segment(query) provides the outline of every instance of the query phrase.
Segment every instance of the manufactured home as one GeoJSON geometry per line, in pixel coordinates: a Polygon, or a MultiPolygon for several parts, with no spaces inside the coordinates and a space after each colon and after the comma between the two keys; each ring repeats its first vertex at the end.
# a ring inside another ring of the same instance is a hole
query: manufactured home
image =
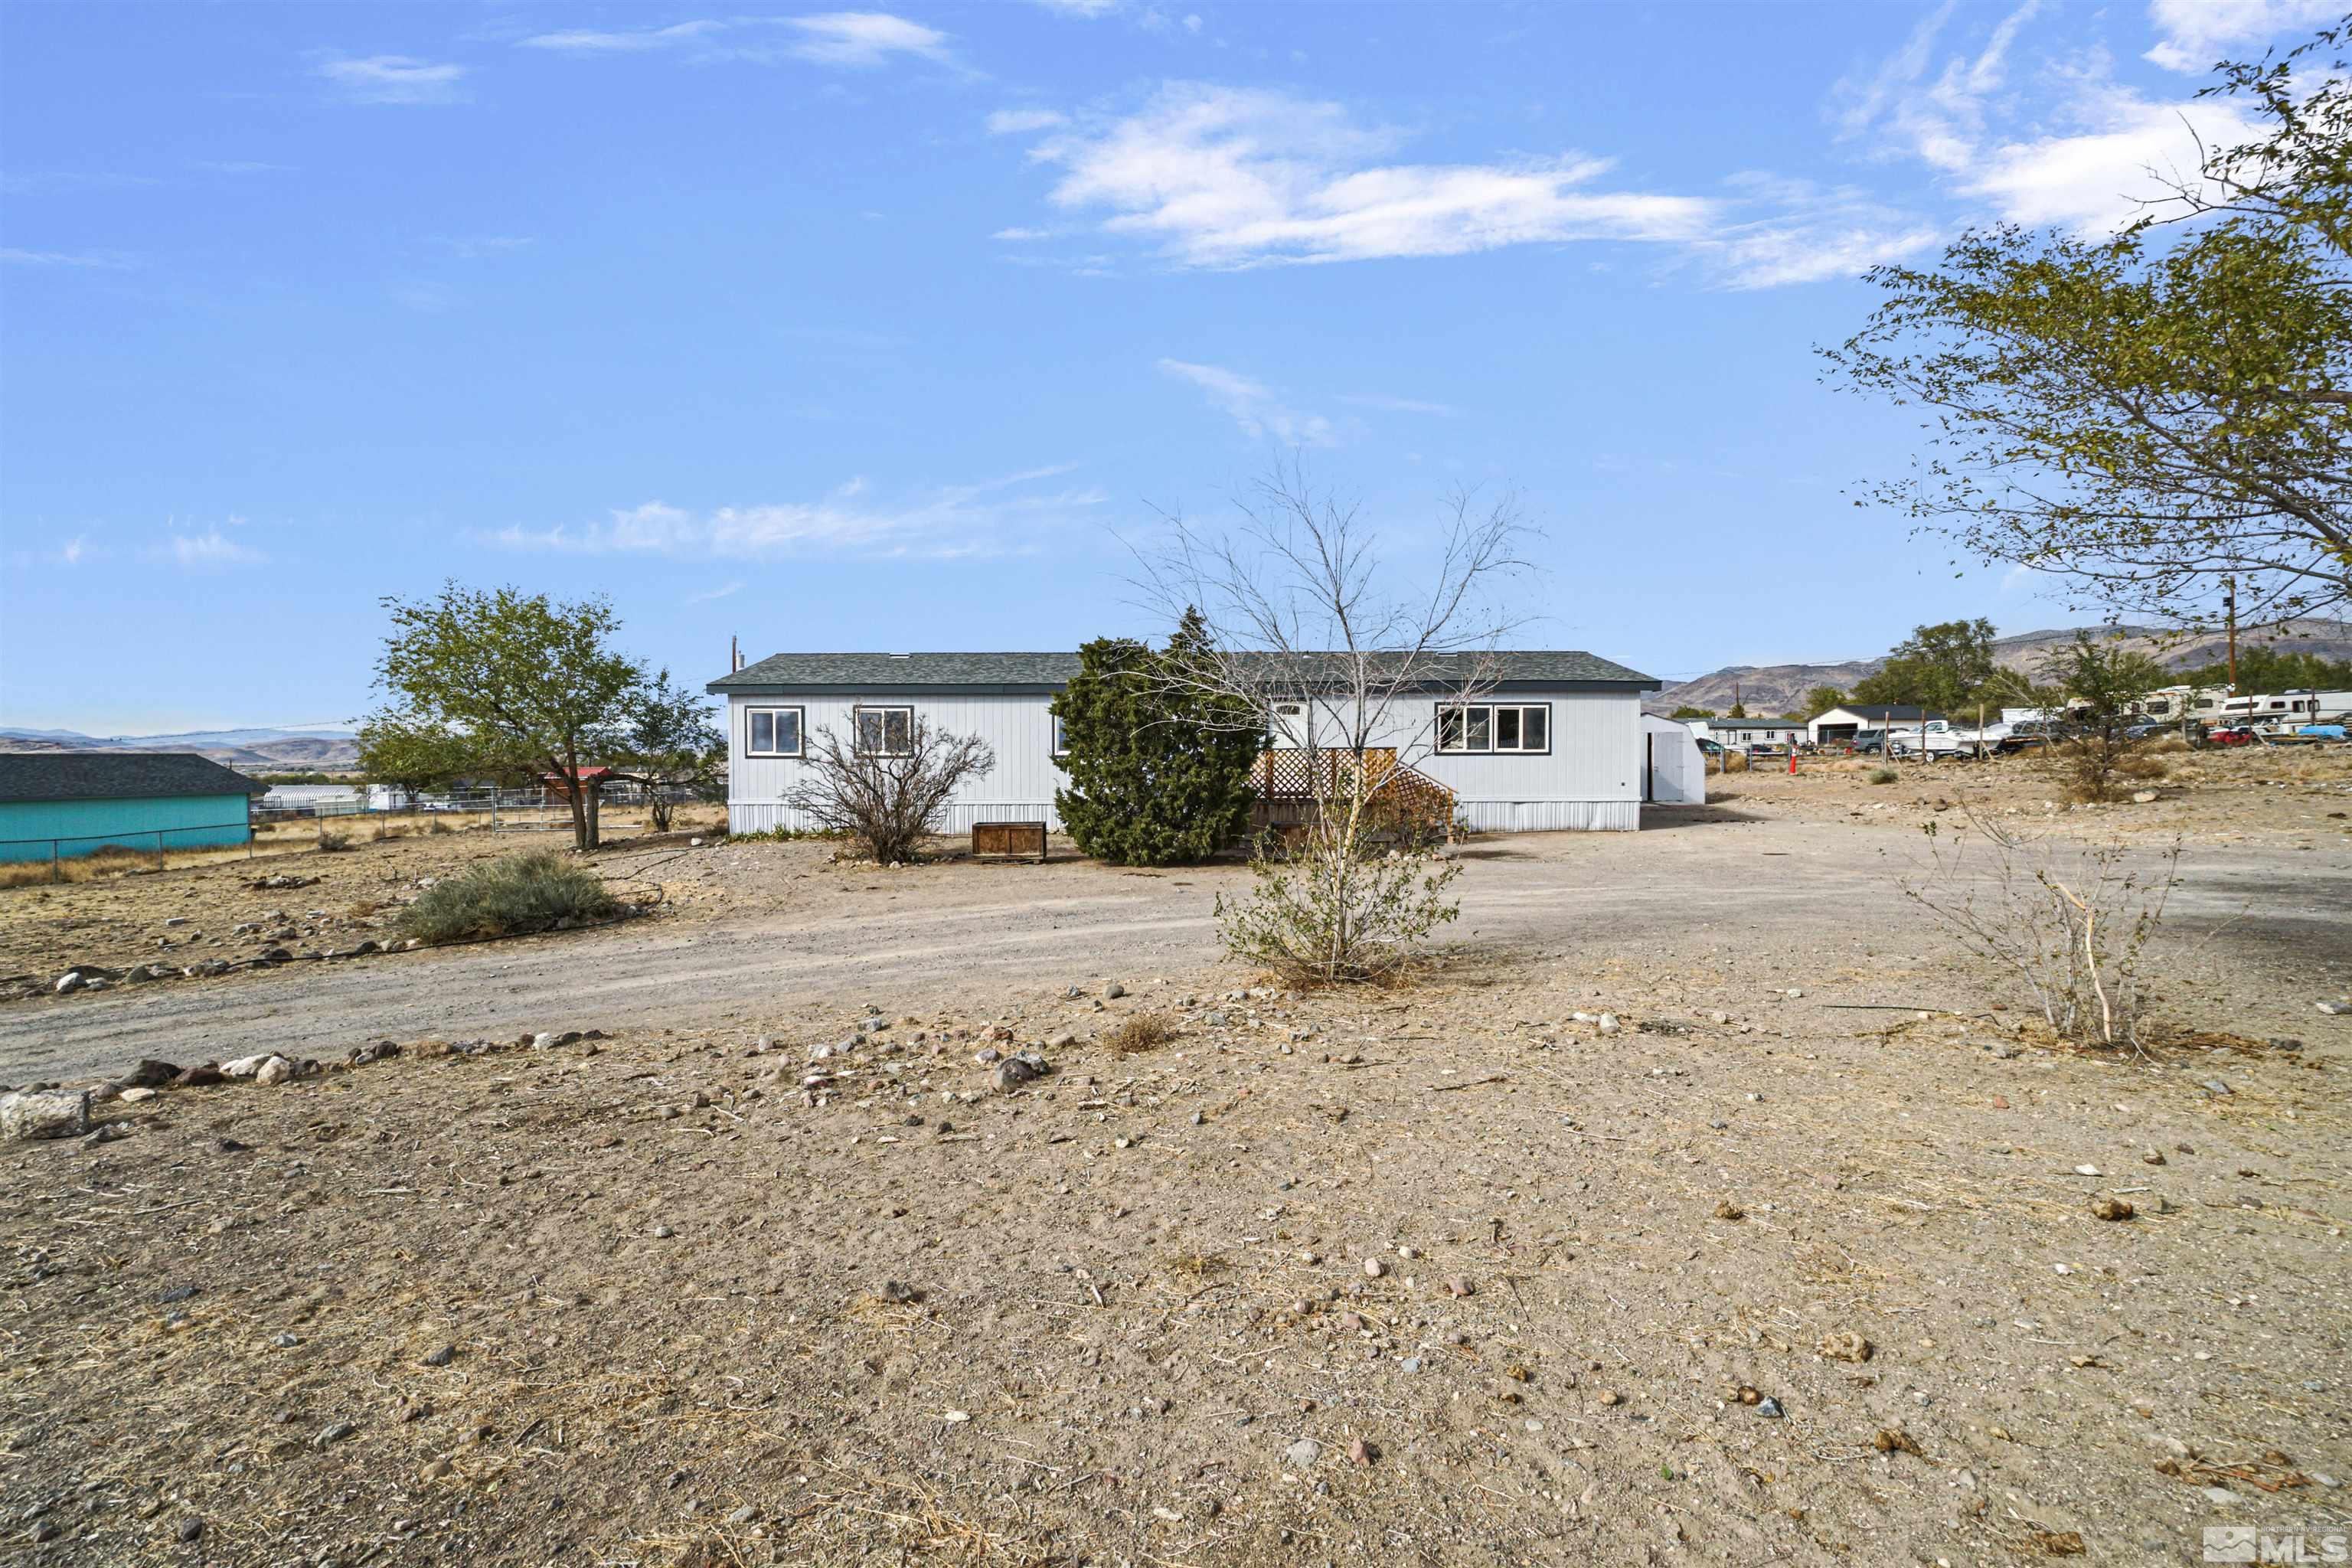
{"type": "Polygon", "coordinates": [[[1759,747],[1785,750],[1807,741],[1807,726],[1802,721],[1769,718],[1717,718],[1688,721],[1693,734],[1697,738],[1709,740],[1731,750],[1751,750],[1759,747]]]}
{"type": "Polygon", "coordinates": [[[1830,709],[1811,719],[1804,727],[1812,744],[1818,746],[1851,743],[1863,731],[1919,731],[1927,722],[1944,720],[1943,714],[1912,705],[1849,703],[1830,709]]]}
{"type": "Polygon", "coordinates": [[[266,786],[196,753],[75,752],[0,753],[0,862],[65,859],[111,850],[148,852],[235,846],[250,841],[251,797],[264,794],[266,786]]]}
{"type": "MultiPolygon", "coordinates": [[[[981,737],[994,752],[994,767],[962,788],[943,813],[945,830],[960,833],[982,821],[1059,822],[1054,797],[1066,784],[1062,738],[1048,704],[1079,670],[1076,652],[776,654],[709,683],[707,689],[728,700],[730,830],[740,834],[813,825],[792,803],[814,738],[823,731],[885,756],[906,745],[917,718],[934,731],[981,737]]],[[[1641,695],[1660,689],[1659,680],[1586,652],[1515,651],[1491,656],[1472,701],[1438,679],[1390,701],[1369,742],[1454,795],[1455,816],[1475,830],[1635,830],[1648,782],[1641,695]]],[[[1270,752],[1299,750],[1311,723],[1315,744],[1328,745],[1336,727],[1328,717],[1289,711],[1269,711],[1270,752]]]]}

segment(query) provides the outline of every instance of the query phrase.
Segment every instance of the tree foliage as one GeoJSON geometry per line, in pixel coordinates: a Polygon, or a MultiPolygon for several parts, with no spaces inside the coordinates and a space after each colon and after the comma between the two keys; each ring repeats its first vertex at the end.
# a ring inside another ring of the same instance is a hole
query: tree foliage
{"type": "Polygon", "coordinates": [[[1848,701],[1847,694],[1838,688],[1823,685],[1811,689],[1804,699],[1799,717],[1809,721],[1832,709],[1843,706],[1848,701]]]}
{"type": "Polygon", "coordinates": [[[1710,719],[1716,716],[1713,710],[1685,704],[1678,707],[1672,711],[1670,718],[1678,721],[1696,719],[1710,719]]]}
{"type": "Polygon", "coordinates": [[[1824,354],[1849,386],[1926,411],[1927,447],[1909,475],[1868,486],[1858,503],[1890,505],[1987,563],[2021,564],[2068,579],[2078,601],[2192,626],[2210,622],[2227,583],[2248,622],[2282,621],[2352,601],[2352,113],[2336,27],[2290,55],[2225,68],[2211,91],[2246,99],[2268,128],[2263,141],[2206,152],[2199,176],[2122,235],[2103,240],[2005,226],[1964,234],[1932,268],[1884,266],[1869,273],[1884,299],[1860,332],[1824,354]]]}
{"type": "Polygon", "coordinates": [[[2168,671],[2147,655],[2122,649],[2116,641],[2078,629],[2073,642],[2044,658],[2044,678],[2068,699],[2068,720],[2074,732],[2060,753],[2069,782],[2069,792],[2081,801],[2096,802],[2117,798],[2123,781],[2161,773],[2162,763],[2139,756],[2141,745],[2125,733],[2135,716],[2132,702],[2168,681],[2168,671]]]}
{"type": "Polygon", "coordinates": [[[1080,851],[1116,865],[1157,866],[1205,859],[1245,835],[1255,795],[1250,773],[1264,742],[1253,731],[1254,707],[1171,675],[1170,670],[1197,668],[1209,640],[1200,612],[1189,607],[1163,651],[1132,639],[1100,638],[1080,647],[1080,671],[1050,706],[1062,723],[1067,785],[1056,793],[1056,809],[1080,851]]]}
{"type": "MultiPolygon", "coordinates": [[[[2332,660],[2315,653],[2256,645],[2241,648],[2237,661],[2239,689],[2251,692],[2276,692],[2299,689],[2326,690],[2352,689],[2352,660],[2332,660]]],[[[2218,663],[2184,673],[2181,679],[2209,685],[2221,685],[2227,679],[2225,665],[2218,663]]]]}
{"type": "Polygon", "coordinates": [[[636,783],[646,789],[649,815],[656,832],[670,831],[675,804],[669,793],[683,787],[701,800],[724,799],[727,763],[726,734],[715,719],[709,700],[703,694],[672,684],[665,668],[646,681],[631,701],[626,726],[606,755],[614,777],[636,783]]]}
{"type": "MultiPolygon", "coordinates": [[[[375,674],[389,704],[366,722],[399,756],[405,746],[433,750],[457,737],[478,761],[508,770],[520,764],[577,783],[582,769],[619,750],[618,737],[647,682],[646,668],[609,646],[620,622],[604,597],[563,604],[512,587],[477,591],[451,581],[436,596],[411,602],[390,596],[381,601],[394,622],[375,674]]],[[[577,847],[596,847],[583,788],[568,790],[577,847]]]]}
{"type": "Polygon", "coordinates": [[[1980,700],[1999,669],[1992,650],[1995,630],[1990,621],[1980,618],[1916,626],[1911,637],[1894,648],[1879,670],[1856,683],[1852,697],[1858,703],[1915,705],[1946,713],[1980,700]]]}

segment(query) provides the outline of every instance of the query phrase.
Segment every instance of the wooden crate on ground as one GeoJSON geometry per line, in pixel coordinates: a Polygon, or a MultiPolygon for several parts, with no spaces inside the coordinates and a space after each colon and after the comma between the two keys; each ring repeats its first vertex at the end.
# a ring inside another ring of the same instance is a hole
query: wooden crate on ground
{"type": "Polygon", "coordinates": [[[1042,864],[1046,858],[1047,828],[1045,823],[1031,821],[978,822],[972,827],[972,852],[974,856],[1033,857],[1042,864]]]}

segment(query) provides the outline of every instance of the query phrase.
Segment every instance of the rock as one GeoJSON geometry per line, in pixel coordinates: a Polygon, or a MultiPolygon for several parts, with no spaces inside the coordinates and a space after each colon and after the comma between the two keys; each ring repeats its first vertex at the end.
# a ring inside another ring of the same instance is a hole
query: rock
{"type": "Polygon", "coordinates": [[[657,1239],[667,1239],[674,1237],[676,1234],[674,1228],[666,1224],[658,1224],[652,1227],[651,1236],[657,1239]]]}
{"type": "Polygon", "coordinates": [[[2217,1079],[2210,1079],[2202,1081],[2200,1086],[2210,1093],[2219,1096],[2227,1096],[2233,1092],[2226,1083],[2217,1079]]]}
{"type": "Polygon", "coordinates": [[[2135,791],[2131,798],[2135,804],[2151,804],[2158,800],[2158,793],[2152,790],[2135,791]]]}
{"type": "Polygon", "coordinates": [[[1817,1344],[1818,1352],[1827,1358],[1858,1363],[1867,1362],[1874,1352],[1874,1347],[1860,1332],[1840,1331],[1823,1335],[1817,1344]]]}
{"type": "Polygon", "coordinates": [[[1727,1199],[1718,1203],[1714,1211],[1714,1216],[1719,1219],[1728,1221],[1737,1221],[1745,1218],[1745,1210],[1727,1199]]]}
{"type": "Polygon", "coordinates": [[[1785,1411],[1777,1398],[1770,1396],[1763,1396],[1754,1405],[1759,1415],[1767,1418],[1779,1419],[1785,1418],[1785,1411]]]}
{"type": "Polygon", "coordinates": [[[1012,1092],[1034,1079],[1037,1075],[1028,1062],[1019,1057],[1006,1058],[997,1065],[994,1076],[995,1088],[1001,1092],[1012,1092]]]}
{"type": "Polygon", "coordinates": [[[205,1522],[200,1517],[190,1516],[181,1521],[176,1530],[176,1538],[181,1543],[187,1544],[195,1542],[201,1539],[205,1531],[205,1522]]]}
{"type": "Polygon", "coordinates": [[[1373,1458],[1372,1451],[1363,1439],[1360,1436],[1350,1439],[1348,1450],[1349,1459],[1358,1466],[1368,1466],[1373,1458]]]}
{"type": "Polygon", "coordinates": [[[2151,1147],[2143,1152],[2141,1158],[2143,1163],[2152,1165],[2161,1166],[2167,1163],[2167,1158],[2161,1151],[2151,1147]]]}
{"type": "Polygon", "coordinates": [[[1211,1010],[1205,1014],[1202,1020],[1204,1026],[1211,1027],[1227,1027],[1228,1020],[1226,1015],[1221,1011],[1211,1010]]]}
{"type": "Polygon", "coordinates": [[[436,1368],[448,1366],[454,1360],[457,1352],[454,1345],[443,1345],[423,1357],[423,1365],[436,1368]]]}
{"type": "Polygon", "coordinates": [[[2095,1217],[2104,1221],[2124,1221],[2133,1219],[2136,1212],[2132,1205],[2124,1199],[2107,1196],[2096,1200],[2091,1206],[2091,1212],[2095,1217]]]}
{"type": "Polygon", "coordinates": [[[131,1070],[117,1080],[126,1088],[156,1089],[169,1084],[181,1070],[172,1064],[155,1058],[142,1058],[131,1070]]]}
{"type": "Polygon", "coordinates": [[[137,1087],[121,1090],[119,1099],[123,1104],[136,1104],[156,1097],[160,1091],[153,1088],[137,1087]]]}
{"type": "Polygon", "coordinates": [[[1448,1295],[1456,1298],[1466,1298],[1475,1294],[1475,1287],[1472,1282],[1463,1277],[1452,1277],[1445,1281],[1444,1289],[1448,1295]]]}
{"type": "Polygon", "coordinates": [[[79,1137],[89,1132],[89,1093],[82,1090],[48,1089],[12,1093],[0,1097],[0,1140],[31,1140],[79,1137]]]}
{"type": "MultiPolygon", "coordinates": [[[[54,988],[57,994],[67,994],[82,989],[88,983],[79,971],[68,971],[58,978],[54,988]]],[[[2322,1004],[2323,1010],[2326,1009],[2327,1004],[2322,1004]]]]}
{"type": "Polygon", "coordinates": [[[313,1440],[313,1447],[323,1448],[355,1435],[355,1426],[348,1421],[339,1421],[329,1426],[320,1431],[313,1440]]]}
{"type": "Polygon", "coordinates": [[[1284,1456],[1285,1463],[1290,1468],[1301,1469],[1310,1468],[1319,1460],[1322,1451],[1321,1444],[1309,1437],[1301,1437],[1286,1447],[1284,1456]]]}
{"type": "Polygon", "coordinates": [[[1598,1032],[1604,1036],[1612,1036],[1620,1032],[1621,1025],[1616,1016],[1610,1013],[1602,1013],[1597,1020],[1598,1032]]]}
{"type": "Polygon", "coordinates": [[[2324,1014],[2331,1016],[2342,1016],[2352,1015],[2352,1000],[2324,1000],[2315,1004],[2317,1010],[2324,1014]]]}
{"type": "Polygon", "coordinates": [[[253,1076],[257,1085],[268,1087],[282,1084],[296,1075],[296,1064],[283,1056],[272,1056],[266,1060],[253,1076]]]}
{"type": "Polygon", "coordinates": [[[1073,1049],[1079,1044],[1078,1036],[1073,1031],[1064,1030],[1049,1037],[1045,1042],[1048,1047],[1057,1049],[1073,1049]]]}
{"type": "Polygon", "coordinates": [[[1365,1259],[1362,1267],[1364,1274],[1370,1279],[1381,1279],[1387,1271],[1387,1267],[1384,1262],[1377,1258],[1365,1259]]]}
{"type": "Polygon", "coordinates": [[[918,1288],[898,1280],[886,1279],[878,1293],[881,1299],[887,1301],[898,1304],[909,1304],[919,1302],[923,1294],[918,1288]]]}
{"type": "Polygon", "coordinates": [[[272,1059],[272,1053],[262,1053],[233,1059],[220,1064],[220,1071],[226,1079],[242,1079],[255,1077],[265,1063],[272,1059]]]}
{"type": "Polygon", "coordinates": [[[1067,999],[1079,999],[1083,994],[1082,988],[1076,984],[1071,984],[1066,987],[1065,994],[1067,999]]]}

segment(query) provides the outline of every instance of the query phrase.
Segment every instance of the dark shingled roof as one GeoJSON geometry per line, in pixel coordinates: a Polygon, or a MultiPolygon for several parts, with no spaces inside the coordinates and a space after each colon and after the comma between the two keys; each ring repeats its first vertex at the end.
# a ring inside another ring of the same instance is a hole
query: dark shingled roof
{"type": "MultiPolygon", "coordinates": [[[[899,655],[877,653],[790,653],[774,655],[707,684],[709,693],[766,695],[801,689],[831,690],[987,688],[1002,690],[1058,691],[1076,674],[1080,663],[1076,652],[933,652],[899,655]]],[[[1506,651],[1496,654],[1493,678],[1508,685],[1657,689],[1662,683],[1648,676],[1583,651],[1506,651]]]]}
{"type": "Polygon", "coordinates": [[[260,795],[268,787],[205,757],[192,753],[166,753],[67,752],[59,752],[0,753],[0,802],[260,795]]]}

